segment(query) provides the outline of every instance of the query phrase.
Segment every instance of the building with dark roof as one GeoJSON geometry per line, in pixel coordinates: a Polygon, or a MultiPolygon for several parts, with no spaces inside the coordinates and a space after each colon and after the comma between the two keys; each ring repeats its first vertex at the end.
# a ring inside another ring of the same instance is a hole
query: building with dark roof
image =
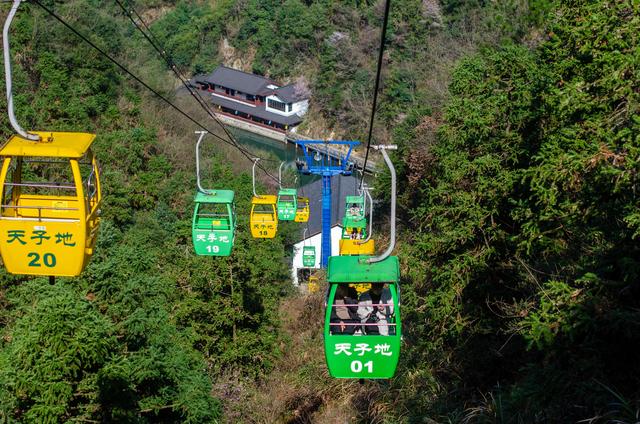
{"type": "Polygon", "coordinates": [[[309,101],[308,96],[298,94],[294,85],[281,86],[274,81],[267,78],[226,67],[221,65],[209,74],[197,75],[191,80],[198,88],[211,93],[210,100],[217,108],[218,112],[238,119],[284,132],[301,123],[302,117],[308,109],[309,101]]]}

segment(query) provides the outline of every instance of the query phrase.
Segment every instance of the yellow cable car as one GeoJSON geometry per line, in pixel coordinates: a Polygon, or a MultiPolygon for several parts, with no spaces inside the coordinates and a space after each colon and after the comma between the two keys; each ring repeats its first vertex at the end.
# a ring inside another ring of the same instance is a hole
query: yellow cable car
{"type": "Polygon", "coordinates": [[[276,206],[277,197],[274,195],[264,195],[260,196],[253,196],[252,201],[252,205],[250,217],[250,224],[252,237],[257,238],[272,238],[276,237],[278,222],[276,206]]]}
{"type": "Polygon", "coordinates": [[[308,222],[310,214],[309,201],[309,197],[298,197],[297,202],[297,208],[294,220],[296,222],[301,222],[303,223],[308,222]]]}
{"type": "Polygon", "coordinates": [[[308,282],[308,292],[310,293],[314,293],[319,291],[319,278],[316,276],[310,276],[308,282]]]}
{"type": "Polygon", "coordinates": [[[339,239],[339,255],[343,256],[348,255],[375,255],[375,241],[371,239],[363,243],[364,240],[352,239],[339,239]]]}
{"type": "Polygon", "coordinates": [[[363,293],[369,290],[371,286],[369,283],[360,283],[356,284],[351,284],[350,287],[353,287],[358,295],[358,297],[363,293]]]}
{"type": "Polygon", "coordinates": [[[100,178],[97,162],[89,149],[96,135],[85,133],[53,132],[33,132],[41,137],[41,142],[33,142],[14,135],[0,150],[2,165],[0,173],[0,252],[7,271],[14,274],[61,276],[76,276],[81,273],[93,253],[99,225],[99,209],[101,201],[100,178]]]}

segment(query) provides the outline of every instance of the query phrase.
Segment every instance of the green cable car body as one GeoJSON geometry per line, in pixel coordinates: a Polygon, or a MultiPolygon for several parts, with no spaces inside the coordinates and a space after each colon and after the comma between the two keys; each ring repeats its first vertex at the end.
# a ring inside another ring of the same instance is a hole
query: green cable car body
{"type": "Polygon", "coordinates": [[[367,238],[367,222],[366,218],[362,218],[358,220],[345,216],[343,220],[342,239],[354,239],[353,235],[357,233],[357,239],[363,239],[367,238]]]}
{"type": "Polygon", "coordinates": [[[380,262],[369,264],[364,261],[371,256],[334,256],[329,258],[327,273],[329,288],[325,317],[324,338],[325,357],[330,374],[333,378],[380,379],[387,379],[394,376],[400,355],[402,330],[400,309],[399,266],[398,258],[392,255],[380,262]],[[354,285],[363,283],[386,283],[392,300],[392,305],[386,306],[391,313],[384,324],[353,323],[357,330],[354,334],[346,334],[332,331],[336,323],[331,321],[333,308],[345,306],[336,305],[336,292],[339,285],[354,285]],[[388,329],[388,335],[367,334],[362,329],[369,325],[384,326],[388,329]]]}
{"type": "Polygon", "coordinates": [[[276,207],[277,205],[277,209],[278,219],[284,221],[292,221],[295,219],[297,211],[297,189],[284,189],[280,189],[278,193],[276,207]]]}
{"type": "Polygon", "coordinates": [[[192,238],[195,251],[197,255],[210,256],[230,256],[235,239],[236,221],[234,202],[234,192],[230,190],[214,190],[210,193],[198,192],[195,197],[195,205],[192,224],[192,238]]]}
{"type": "Polygon", "coordinates": [[[365,204],[364,195],[362,196],[346,196],[345,203],[345,214],[343,220],[343,225],[342,239],[348,239],[356,238],[359,239],[365,239],[367,236],[367,220],[365,216],[365,204]]]}
{"type": "Polygon", "coordinates": [[[365,217],[365,201],[364,195],[359,196],[345,196],[345,217],[349,217],[355,220],[364,219],[365,217]]]}
{"type": "Polygon", "coordinates": [[[315,246],[304,246],[303,249],[303,254],[302,258],[303,262],[303,266],[308,267],[316,267],[316,251],[315,246]]]}

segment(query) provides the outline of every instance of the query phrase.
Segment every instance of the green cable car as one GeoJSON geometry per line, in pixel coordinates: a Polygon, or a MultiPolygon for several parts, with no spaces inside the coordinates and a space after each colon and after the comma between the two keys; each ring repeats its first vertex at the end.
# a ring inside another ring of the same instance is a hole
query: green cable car
{"type": "Polygon", "coordinates": [[[315,267],[316,265],[316,250],[314,246],[304,246],[303,249],[303,254],[302,258],[303,262],[303,266],[308,267],[315,267]]]}
{"type": "Polygon", "coordinates": [[[306,245],[303,245],[302,260],[304,267],[312,268],[316,268],[316,250],[315,246],[311,245],[307,246],[306,244],[307,240],[306,234],[307,235],[308,228],[305,228],[303,235],[303,243],[306,245]]]}
{"type": "Polygon", "coordinates": [[[279,189],[276,204],[278,220],[287,221],[291,221],[295,220],[298,210],[298,197],[296,189],[282,188],[282,169],[286,162],[281,162],[279,169],[279,179],[278,177],[279,189]]]}
{"type": "Polygon", "coordinates": [[[288,189],[280,189],[278,193],[276,207],[277,205],[277,211],[278,219],[284,221],[292,221],[295,219],[297,211],[297,189],[288,189]]]}
{"type": "Polygon", "coordinates": [[[364,219],[365,217],[365,199],[364,194],[360,196],[346,196],[345,201],[345,217],[349,217],[355,220],[364,219]]]}
{"type": "Polygon", "coordinates": [[[365,216],[365,201],[364,195],[360,196],[346,196],[345,203],[345,214],[343,220],[343,226],[342,239],[363,239],[367,238],[367,220],[365,216]]]}
{"type": "Polygon", "coordinates": [[[367,222],[365,218],[356,221],[349,217],[345,216],[343,219],[342,238],[343,239],[363,240],[367,238],[367,222]]]}
{"type": "Polygon", "coordinates": [[[325,356],[330,375],[335,378],[376,379],[386,379],[394,376],[400,355],[401,337],[400,293],[399,280],[400,275],[398,257],[390,256],[379,262],[369,264],[365,261],[371,256],[334,256],[329,258],[327,277],[330,285],[325,313],[324,340],[325,356]],[[342,295],[347,292],[348,285],[381,283],[385,285],[377,305],[365,300],[367,293],[362,293],[359,304],[347,303],[342,295]],[[343,319],[347,309],[357,309],[357,319],[343,319]],[[382,307],[384,311],[379,311],[378,307],[382,307]]]}
{"type": "Polygon", "coordinates": [[[235,238],[236,222],[234,199],[234,190],[207,190],[202,187],[200,175],[200,145],[207,133],[206,131],[195,131],[200,135],[196,145],[196,173],[198,190],[194,199],[195,203],[192,224],[192,240],[196,254],[206,256],[230,256],[235,238]]]}
{"type": "Polygon", "coordinates": [[[216,190],[210,193],[206,193],[198,192],[195,197],[195,206],[192,225],[192,237],[195,251],[197,255],[212,256],[230,256],[235,238],[236,221],[234,203],[234,192],[230,190],[216,190]]]}

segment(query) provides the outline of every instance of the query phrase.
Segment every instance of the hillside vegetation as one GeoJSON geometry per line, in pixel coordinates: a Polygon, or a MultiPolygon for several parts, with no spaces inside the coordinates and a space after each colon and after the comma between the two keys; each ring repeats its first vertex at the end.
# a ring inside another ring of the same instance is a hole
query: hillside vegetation
{"type": "MultiPolygon", "coordinates": [[[[557,1],[393,0],[375,141],[400,145],[393,158],[399,173],[399,254],[402,268],[404,345],[398,375],[389,382],[333,382],[327,375],[321,348],[322,295],[302,297],[293,293],[287,270],[294,230],[286,227],[274,241],[253,242],[246,231],[251,184],[248,163],[236,151],[219,143],[206,147],[207,185],[235,189],[240,220],[235,253],[228,259],[197,258],[189,245],[194,182],[192,125],[159,102],[33,4],[24,4],[13,28],[16,108],[24,127],[98,132],[95,150],[104,165],[103,221],[96,255],[82,277],[49,283],[44,279],[0,275],[0,422],[295,422],[458,423],[636,422],[640,408],[640,370],[635,345],[640,334],[639,244],[640,213],[637,189],[640,140],[640,6],[637,2],[594,0],[557,1]]],[[[221,62],[289,82],[304,77],[314,92],[306,130],[355,139],[364,137],[370,107],[383,1],[219,0],[213,2],[147,0],[132,2],[185,74],[209,71],[221,62]]],[[[46,4],[169,97],[174,98],[175,81],[115,3],[73,0],[46,4]]],[[[389,176],[377,177],[376,237],[385,237],[389,176]]],[[[175,101],[203,122],[206,116],[185,99],[175,101]]],[[[2,137],[12,133],[3,114],[2,137]]]]}
{"type": "Polygon", "coordinates": [[[408,319],[404,372],[391,384],[399,393],[391,398],[410,411],[431,411],[448,419],[487,422],[572,422],[591,418],[598,422],[637,422],[640,370],[632,349],[640,333],[638,215],[637,179],[640,148],[638,30],[640,26],[640,7],[627,2],[580,1],[557,5],[549,16],[546,40],[533,48],[515,44],[484,50],[461,61],[453,73],[449,89],[451,97],[441,115],[415,113],[394,130],[394,139],[402,148],[396,159],[402,171],[403,221],[406,225],[400,251],[405,267],[405,315],[408,319]]]}
{"type": "MultiPolygon", "coordinates": [[[[236,369],[254,378],[268,371],[278,354],[278,299],[290,291],[286,244],[290,233],[285,227],[276,239],[257,243],[248,236],[248,217],[241,213],[233,257],[220,260],[195,256],[191,244],[191,218],[195,185],[193,128],[148,96],[140,87],[130,83],[112,65],[33,5],[24,4],[13,28],[16,106],[20,122],[27,128],[98,132],[94,150],[103,165],[103,194],[102,221],[96,253],[81,278],[58,278],[53,287],[46,279],[10,276],[2,272],[0,296],[0,422],[56,423],[61,422],[216,422],[221,416],[221,405],[211,383],[223,370],[236,369]]],[[[71,1],[56,7],[56,12],[124,63],[135,44],[128,39],[130,31],[123,18],[100,2],[71,1]]],[[[251,194],[251,176],[232,172],[239,160],[224,148],[213,149],[211,142],[204,150],[205,185],[236,190],[239,211],[247,210],[251,194]]],[[[173,81],[160,73],[151,82],[171,96],[173,81]]],[[[12,133],[6,116],[2,114],[2,135],[4,139],[12,133]]],[[[153,63],[148,69],[137,68],[142,75],[155,72],[153,63]]],[[[139,65],[129,61],[133,70],[139,65]]]]}

